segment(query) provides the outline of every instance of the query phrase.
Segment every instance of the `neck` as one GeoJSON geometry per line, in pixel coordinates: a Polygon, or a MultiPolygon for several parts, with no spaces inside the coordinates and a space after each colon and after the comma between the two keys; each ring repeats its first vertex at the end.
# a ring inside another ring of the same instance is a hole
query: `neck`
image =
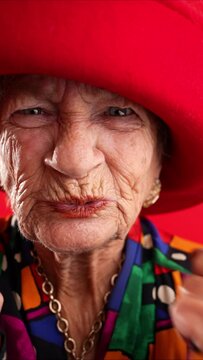
{"type": "Polygon", "coordinates": [[[70,330],[71,336],[75,339],[77,343],[81,344],[88,334],[94,322],[99,311],[103,310],[104,304],[104,298],[106,293],[110,291],[112,287],[111,282],[112,276],[119,272],[125,239],[116,239],[103,248],[98,249],[88,253],[80,254],[64,254],[54,253],[38,243],[35,247],[42,262],[45,273],[54,286],[54,296],[61,302],[62,308],[62,315],[67,318],[70,324],[70,330]]]}

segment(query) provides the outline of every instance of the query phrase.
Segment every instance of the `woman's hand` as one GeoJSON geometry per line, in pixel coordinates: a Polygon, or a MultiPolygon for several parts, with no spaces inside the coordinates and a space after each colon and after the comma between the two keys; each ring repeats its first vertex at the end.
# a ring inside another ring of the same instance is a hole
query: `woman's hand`
{"type": "Polygon", "coordinates": [[[170,307],[170,311],[173,322],[175,326],[183,336],[194,344],[194,346],[202,352],[203,352],[203,250],[198,250],[193,253],[191,262],[193,275],[189,275],[184,279],[183,286],[178,290],[180,290],[176,300],[170,307]]]}

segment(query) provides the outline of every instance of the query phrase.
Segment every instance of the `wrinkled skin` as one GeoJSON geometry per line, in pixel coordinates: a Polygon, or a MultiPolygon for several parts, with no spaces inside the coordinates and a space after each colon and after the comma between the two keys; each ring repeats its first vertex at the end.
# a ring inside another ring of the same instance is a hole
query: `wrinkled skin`
{"type": "Polygon", "coordinates": [[[0,140],[1,174],[1,182],[9,196],[12,207],[17,217],[21,231],[28,239],[39,241],[54,251],[63,251],[84,252],[102,246],[111,239],[118,238],[124,238],[141,210],[143,202],[149,194],[155,180],[159,175],[160,167],[156,141],[156,129],[147,111],[141,107],[113,94],[103,90],[97,91],[93,88],[72,82],[45,77],[33,76],[25,77],[16,84],[3,104],[1,119],[2,128],[0,140]],[[85,219],[66,219],[50,207],[49,201],[70,201],[76,198],[87,197],[103,197],[110,200],[106,207],[91,218],[85,219]],[[127,116],[109,116],[105,114],[110,106],[115,106],[121,108],[132,108],[135,112],[127,116]],[[44,112],[40,115],[25,114],[20,110],[41,107],[44,112]]]}
{"type": "MultiPolygon", "coordinates": [[[[55,287],[56,296],[62,304],[62,315],[68,318],[72,335],[77,342],[78,353],[80,353],[82,341],[87,335],[95,319],[96,314],[103,306],[103,296],[109,288],[109,279],[117,271],[127,233],[140,212],[144,201],[149,195],[154,183],[160,172],[160,158],[158,149],[156,125],[150,113],[140,106],[112,93],[69,81],[49,77],[33,76],[25,76],[17,79],[8,87],[5,98],[1,98],[0,168],[1,183],[8,194],[22,233],[35,242],[35,246],[42,260],[45,271],[55,287]],[[68,218],[52,206],[53,202],[69,202],[88,198],[104,198],[108,200],[105,207],[86,218],[68,218]],[[127,109],[127,114],[111,113],[112,108],[127,109]]],[[[194,275],[188,276],[179,292],[177,299],[170,309],[172,318],[175,325],[185,338],[190,339],[203,351],[202,329],[203,325],[203,251],[193,254],[192,262],[194,275]]],[[[95,356],[95,349],[87,356],[87,360],[93,360],[95,356]]],[[[4,300],[0,293],[0,307],[4,300]]]]}
{"type": "MultiPolygon", "coordinates": [[[[69,319],[71,334],[76,340],[80,351],[82,342],[89,332],[97,314],[103,306],[104,295],[109,289],[110,279],[118,270],[126,235],[140,212],[144,201],[148,198],[155,181],[160,172],[160,155],[158,150],[156,125],[150,113],[140,106],[112,93],[69,81],[49,77],[33,76],[25,76],[15,80],[13,84],[8,87],[6,95],[1,102],[0,162],[1,174],[1,183],[9,196],[12,207],[17,217],[21,232],[34,242],[46,273],[54,285],[56,296],[62,304],[62,315],[69,319]],[[56,210],[52,203],[70,203],[89,198],[101,198],[106,200],[105,206],[87,217],[71,218],[56,210]]],[[[87,360],[95,359],[95,349],[88,355],[87,360]]]]}

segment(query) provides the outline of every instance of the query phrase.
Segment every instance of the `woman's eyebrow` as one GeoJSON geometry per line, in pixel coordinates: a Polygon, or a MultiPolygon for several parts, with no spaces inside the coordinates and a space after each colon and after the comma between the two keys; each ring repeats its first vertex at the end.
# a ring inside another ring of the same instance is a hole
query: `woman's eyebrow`
{"type": "Polygon", "coordinates": [[[13,95],[17,96],[19,95],[39,97],[43,97],[47,98],[51,96],[54,96],[55,91],[55,87],[50,85],[46,82],[42,80],[41,82],[36,76],[24,75],[16,75],[7,77],[1,79],[0,84],[2,95],[9,96],[13,96],[13,95]]]}
{"type": "Polygon", "coordinates": [[[21,95],[34,97],[36,98],[40,98],[47,99],[54,98],[55,92],[53,88],[52,87],[42,86],[33,86],[33,84],[25,84],[22,86],[18,87],[15,91],[21,95]]]}
{"type": "MultiPolygon", "coordinates": [[[[57,80],[53,82],[46,79],[42,76],[38,75],[14,75],[7,78],[3,79],[2,83],[2,87],[4,91],[5,96],[29,96],[46,100],[51,100],[58,102],[58,91],[57,80]]],[[[83,83],[79,85],[78,89],[81,96],[86,103],[91,103],[91,96],[102,102],[108,101],[119,102],[124,105],[130,101],[116,93],[111,92],[107,91],[103,88],[99,88],[89,85],[83,83]]]]}

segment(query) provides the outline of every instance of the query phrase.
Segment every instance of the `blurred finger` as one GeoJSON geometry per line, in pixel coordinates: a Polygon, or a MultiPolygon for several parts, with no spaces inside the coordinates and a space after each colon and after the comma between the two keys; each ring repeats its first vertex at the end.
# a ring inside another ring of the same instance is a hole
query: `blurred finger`
{"type": "Polygon", "coordinates": [[[183,285],[184,289],[191,293],[191,295],[196,296],[203,300],[203,276],[195,275],[189,275],[184,278],[183,285]]]}
{"type": "Polygon", "coordinates": [[[192,273],[197,274],[195,275],[203,276],[203,249],[200,249],[193,252],[190,257],[191,261],[192,273]]]}
{"type": "Polygon", "coordinates": [[[170,312],[172,320],[174,325],[182,335],[184,337],[192,342],[197,348],[203,352],[203,338],[202,334],[203,324],[203,301],[199,299],[195,296],[192,296],[191,293],[184,289],[180,289],[180,295],[176,301],[170,306],[170,312]]]}

